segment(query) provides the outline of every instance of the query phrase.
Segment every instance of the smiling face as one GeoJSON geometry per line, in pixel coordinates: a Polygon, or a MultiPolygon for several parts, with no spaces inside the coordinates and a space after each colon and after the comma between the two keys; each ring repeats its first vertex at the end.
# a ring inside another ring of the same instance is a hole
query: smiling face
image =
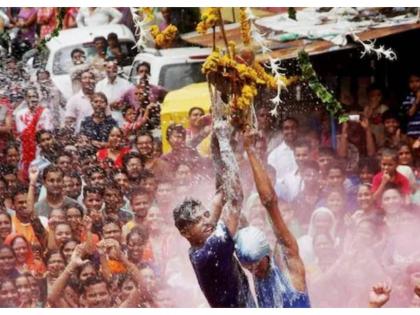
{"type": "Polygon", "coordinates": [[[56,230],[55,228],[54,235],[55,241],[58,247],[59,247],[63,244],[68,241],[72,238],[72,233],[70,225],[66,223],[67,224],[61,224],[57,225],[56,230]]]}
{"type": "Polygon", "coordinates": [[[18,307],[19,305],[19,294],[17,290],[13,281],[9,280],[4,280],[0,285],[0,305],[3,307],[11,307],[9,308],[18,307]]]}
{"type": "Polygon", "coordinates": [[[372,193],[368,186],[362,185],[361,187],[360,185],[357,195],[357,200],[359,207],[363,210],[369,210],[373,203],[372,193]]]}
{"type": "Polygon", "coordinates": [[[13,251],[14,251],[16,256],[16,260],[19,265],[24,264],[26,261],[29,250],[28,245],[23,238],[19,237],[17,237],[13,243],[12,246],[13,251]]]}
{"type": "Polygon", "coordinates": [[[398,152],[398,156],[399,164],[402,165],[412,165],[413,161],[413,155],[408,145],[405,145],[401,146],[398,152]]]}
{"type": "Polygon", "coordinates": [[[199,128],[201,127],[200,124],[199,119],[204,115],[204,111],[201,109],[195,108],[197,109],[192,110],[189,117],[189,122],[190,126],[195,128],[199,128]]]}
{"type": "Polygon", "coordinates": [[[214,224],[210,221],[210,211],[206,210],[203,206],[196,206],[193,211],[193,221],[181,231],[181,235],[183,235],[191,244],[195,245],[199,245],[204,243],[207,239],[213,232],[215,228],[214,224]]]}
{"type": "Polygon", "coordinates": [[[382,198],[382,205],[386,215],[391,215],[396,214],[402,211],[403,204],[403,200],[401,195],[398,190],[394,189],[388,189],[383,193],[382,198]]]}
{"type": "Polygon", "coordinates": [[[61,172],[57,172],[53,171],[55,172],[48,172],[45,178],[44,184],[46,188],[47,192],[47,194],[54,195],[54,196],[61,195],[63,192],[63,173],[61,172]]]}
{"type": "Polygon", "coordinates": [[[119,128],[113,127],[115,128],[112,128],[110,133],[108,137],[108,146],[113,149],[119,149],[122,143],[123,136],[121,131],[119,128]]]}

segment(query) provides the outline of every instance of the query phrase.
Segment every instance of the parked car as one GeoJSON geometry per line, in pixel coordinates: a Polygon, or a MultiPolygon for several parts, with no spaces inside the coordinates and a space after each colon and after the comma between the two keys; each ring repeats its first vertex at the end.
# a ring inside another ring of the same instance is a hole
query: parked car
{"type": "Polygon", "coordinates": [[[130,71],[129,79],[132,83],[136,84],[138,80],[137,71],[137,67],[141,62],[146,62],[150,65],[151,71],[149,82],[154,85],[159,85],[169,91],[179,89],[193,83],[204,82],[205,78],[201,71],[201,67],[206,58],[211,52],[211,48],[187,47],[182,48],[160,49],[147,49],[137,55],[135,58],[130,71]]]}
{"type": "Polygon", "coordinates": [[[27,64],[30,69],[36,70],[40,65],[50,72],[52,80],[57,87],[63,94],[67,100],[72,94],[72,87],[69,73],[73,65],[71,58],[71,51],[76,48],[80,48],[84,50],[88,61],[96,53],[93,41],[94,38],[100,36],[107,37],[109,33],[116,33],[122,48],[123,53],[128,56],[128,60],[126,70],[128,74],[133,60],[137,52],[135,49],[135,39],[131,31],[123,25],[115,24],[105,26],[76,28],[60,31],[59,36],[53,38],[46,43],[47,51],[41,55],[37,54],[33,56],[28,60],[27,64]]]}

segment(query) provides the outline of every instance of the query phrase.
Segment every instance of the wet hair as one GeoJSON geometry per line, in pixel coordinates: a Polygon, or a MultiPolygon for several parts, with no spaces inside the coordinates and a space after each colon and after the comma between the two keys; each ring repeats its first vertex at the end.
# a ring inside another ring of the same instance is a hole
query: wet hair
{"type": "Polygon", "coordinates": [[[5,156],[10,149],[14,149],[19,152],[20,152],[20,148],[19,145],[15,142],[12,142],[8,143],[6,147],[2,151],[5,156]]]}
{"type": "Polygon", "coordinates": [[[12,166],[13,165],[9,165],[5,164],[7,165],[0,165],[0,175],[4,177],[4,176],[12,174],[17,176],[17,171],[16,167],[12,166]]]}
{"type": "MultiPolygon", "coordinates": [[[[123,167],[126,172],[127,169],[127,165],[130,160],[134,158],[139,159],[141,161],[143,160],[138,152],[129,152],[123,156],[123,167]]],[[[127,172],[126,173],[127,175],[127,172]]]]}
{"type": "Polygon", "coordinates": [[[149,236],[148,229],[145,227],[141,225],[135,225],[126,236],[126,243],[128,244],[131,237],[136,234],[140,236],[142,241],[142,245],[144,245],[147,243],[149,236]]]}
{"type": "Polygon", "coordinates": [[[379,172],[379,165],[378,161],[374,158],[370,157],[364,157],[359,160],[358,167],[359,172],[360,172],[365,168],[367,169],[369,173],[375,174],[379,172]]]}
{"type": "Polygon", "coordinates": [[[399,123],[401,122],[399,116],[397,112],[392,110],[386,110],[382,115],[382,121],[385,122],[387,120],[393,119],[397,121],[399,123]]]}
{"type": "Polygon", "coordinates": [[[51,135],[51,136],[53,135],[51,131],[49,130],[41,129],[36,132],[36,141],[38,145],[41,141],[41,137],[42,135],[47,133],[51,135]]]}
{"type": "Polygon", "coordinates": [[[39,78],[39,77],[41,74],[46,73],[50,78],[50,72],[47,70],[43,68],[42,69],[38,69],[36,72],[36,76],[38,80],[39,78]]]}
{"type": "Polygon", "coordinates": [[[196,208],[198,207],[202,207],[202,203],[200,201],[193,199],[185,199],[182,203],[173,210],[173,215],[175,223],[175,226],[181,231],[185,229],[188,226],[195,222],[194,213],[196,212],[196,208]]]}
{"type": "Polygon", "coordinates": [[[148,192],[142,188],[138,188],[130,192],[129,197],[129,201],[131,202],[133,201],[135,197],[140,196],[148,196],[146,197],[150,198],[150,196],[148,192]]]}
{"type": "Polygon", "coordinates": [[[111,288],[109,283],[101,276],[96,276],[92,277],[89,277],[83,284],[81,288],[81,293],[84,294],[85,294],[88,287],[102,283],[105,283],[107,288],[108,292],[110,292],[111,288]]]}
{"type": "Polygon", "coordinates": [[[27,97],[30,90],[31,91],[35,91],[38,96],[39,96],[39,93],[36,87],[32,86],[27,87],[24,91],[24,96],[27,97]]]}
{"type": "Polygon", "coordinates": [[[181,133],[184,139],[186,138],[186,130],[184,126],[181,124],[173,123],[169,125],[166,131],[166,138],[168,141],[170,137],[174,132],[181,133]]]}
{"type": "Polygon", "coordinates": [[[108,99],[106,95],[102,92],[95,92],[92,96],[91,98],[92,100],[97,97],[101,98],[102,100],[106,102],[107,105],[108,103],[108,99]]]}
{"type": "Polygon", "coordinates": [[[71,53],[71,58],[73,58],[73,56],[77,53],[82,53],[80,54],[85,55],[85,53],[82,49],[78,48],[76,48],[72,50],[71,53]]]}
{"type": "Polygon", "coordinates": [[[154,138],[152,134],[149,131],[145,130],[141,130],[137,133],[136,138],[136,143],[138,138],[143,136],[147,136],[152,140],[152,144],[154,142],[154,138]]]}
{"type": "Polygon", "coordinates": [[[22,184],[18,184],[15,190],[14,191],[13,196],[13,200],[15,199],[17,195],[21,195],[29,193],[28,192],[28,186],[22,184]]]}
{"type": "Polygon", "coordinates": [[[101,196],[103,199],[104,191],[102,188],[98,187],[89,186],[85,186],[83,189],[83,199],[87,199],[86,198],[89,193],[93,194],[97,194],[101,196]]]}
{"type": "Polygon", "coordinates": [[[204,115],[205,113],[204,109],[200,107],[195,106],[195,107],[190,108],[190,110],[188,112],[188,117],[190,117],[193,111],[198,110],[204,115]]]}
{"type": "Polygon", "coordinates": [[[64,174],[62,170],[57,166],[52,164],[49,164],[43,171],[42,178],[45,183],[45,179],[46,180],[48,174],[51,173],[61,173],[62,176],[64,176],[64,174]]]}

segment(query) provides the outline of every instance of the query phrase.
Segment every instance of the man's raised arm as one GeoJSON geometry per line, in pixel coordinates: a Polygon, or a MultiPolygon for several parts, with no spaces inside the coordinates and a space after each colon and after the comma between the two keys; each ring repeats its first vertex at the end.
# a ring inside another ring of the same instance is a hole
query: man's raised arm
{"type": "Polygon", "coordinates": [[[293,235],[288,229],[283,219],[278,206],[278,199],[275,191],[271,183],[268,175],[263,165],[254,151],[254,146],[255,132],[250,130],[249,130],[244,133],[244,145],[252,170],[256,186],[261,202],[266,209],[271,219],[273,230],[277,240],[281,247],[284,253],[284,257],[290,273],[292,282],[295,288],[300,291],[304,291],[306,289],[305,278],[305,273],[304,266],[300,258],[297,242],[293,235]]]}

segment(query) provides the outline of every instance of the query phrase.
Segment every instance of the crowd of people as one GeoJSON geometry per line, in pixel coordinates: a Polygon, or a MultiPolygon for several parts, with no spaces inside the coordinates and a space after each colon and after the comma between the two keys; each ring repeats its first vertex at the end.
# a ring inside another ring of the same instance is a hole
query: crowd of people
{"type": "MultiPolygon", "coordinates": [[[[223,101],[220,95],[210,115],[200,107],[191,107],[185,119],[186,124],[172,123],[162,135],[159,109],[167,91],[149,83],[150,65],[142,62],[136,69],[139,79],[135,85],[118,75],[119,57],[114,34],[106,38],[96,38],[97,58],[86,60],[82,48],[71,51],[73,94],[67,101],[52,81],[49,72],[41,68],[31,77],[20,59],[13,55],[1,60],[0,75],[0,307],[13,307],[343,307],[420,306],[420,248],[417,233],[420,222],[420,72],[411,69],[407,81],[407,94],[399,104],[388,104],[382,87],[372,84],[367,90],[367,102],[351,110],[348,121],[332,128],[326,109],[320,109],[308,115],[288,113],[281,119],[271,115],[271,100],[261,98],[256,104],[256,124],[245,130],[234,130],[217,109],[223,101]],[[162,137],[168,141],[171,150],[163,152],[162,137]]],[[[2,27],[17,27],[32,35],[33,43],[55,28],[51,20],[56,8],[11,8],[1,11],[2,27]]],[[[124,14],[113,8],[77,8],[66,11],[65,26],[120,22],[124,14]]]]}

